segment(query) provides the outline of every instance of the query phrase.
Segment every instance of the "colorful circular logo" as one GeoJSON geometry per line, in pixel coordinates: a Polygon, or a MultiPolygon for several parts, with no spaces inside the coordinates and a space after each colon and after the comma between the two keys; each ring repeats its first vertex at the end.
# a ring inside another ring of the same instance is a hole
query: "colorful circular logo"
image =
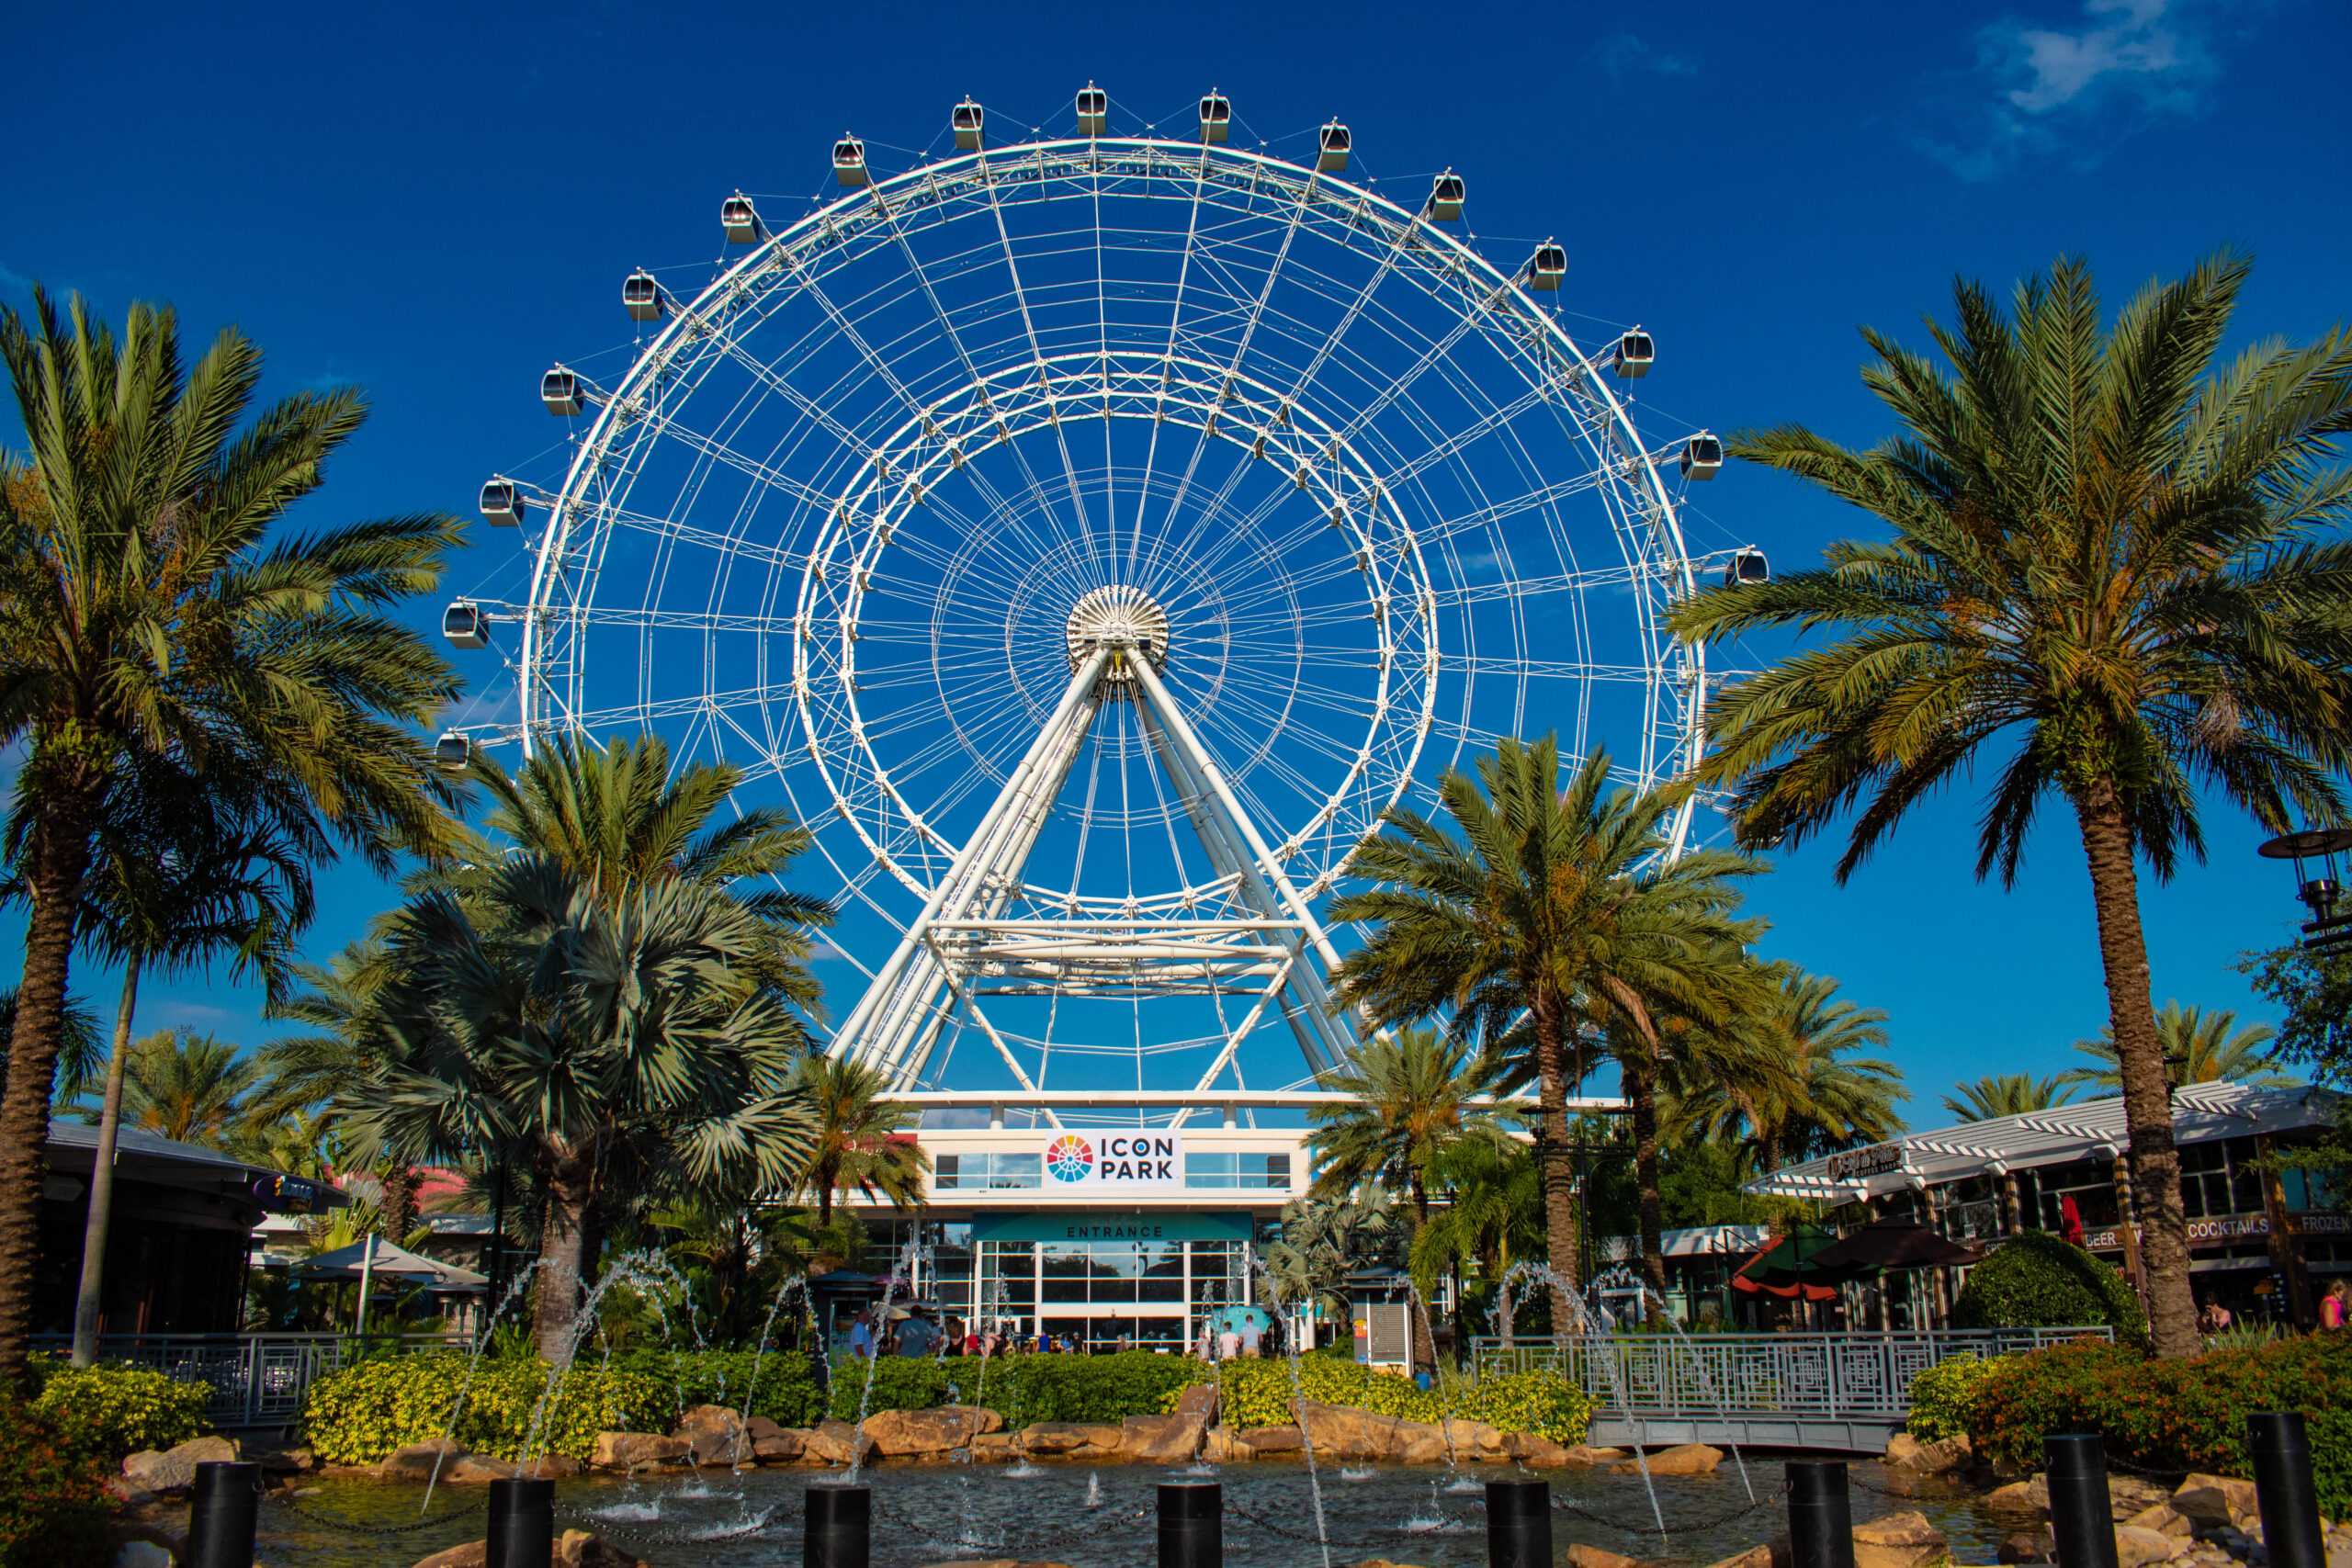
{"type": "Polygon", "coordinates": [[[1049,1145],[1045,1156],[1047,1169],[1054,1178],[1064,1182],[1074,1182],[1083,1179],[1091,1171],[1093,1161],[1093,1152],[1087,1142],[1074,1134],[1065,1134],[1049,1145]]]}

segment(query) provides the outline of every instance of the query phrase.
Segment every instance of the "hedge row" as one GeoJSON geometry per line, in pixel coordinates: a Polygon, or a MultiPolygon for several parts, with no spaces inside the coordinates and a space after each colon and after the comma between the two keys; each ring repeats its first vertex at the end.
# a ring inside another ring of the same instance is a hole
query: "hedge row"
{"type": "Polygon", "coordinates": [[[1914,1396],[1931,1406],[1913,1431],[1963,1426],[1980,1457],[2023,1469],[2039,1468],[2047,1433],[2102,1432],[2109,1457],[2143,1471],[2250,1475],[2245,1444],[2246,1416],[2261,1410],[2301,1410],[2307,1417],[2322,1506],[2331,1518],[2352,1518],[2352,1337],[2337,1335],[2288,1340],[2251,1349],[2219,1351],[2190,1359],[2154,1359],[2132,1348],[2086,1342],[2003,1358],[1962,1370],[1933,1369],[1914,1382],[1914,1396]]]}
{"type": "MultiPolygon", "coordinates": [[[[1567,1445],[1585,1441],[1593,1404],[1579,1387],[1549,1373],[1532,1372],[1486,1378],[1450,1405],[1439,1393],[1422,1390],[1408,1377],[1318,1355],[1302,1358],[1298,1365],[1298,1392],[1321,1404],[1356,1407],[1400,1418],[1434,1423],[1447,1417],[1483,1422],[1507,1431],[1529,1431],[1567,1445]]],[[[1226,1423],[1239,1427],[1289,1424],[1294,1393],[1289,1364],[1280,1359],[1226,1362],[1216,1369],[1226,1423]]],[[[1186,1382],[1205,1381],[1209,1369],[1186,1361],[1195,1375],[1186,1382]]],[[[1172,1411],[1180,1393],[1166,1396],[1160,1408],[1172,1411]]]]}

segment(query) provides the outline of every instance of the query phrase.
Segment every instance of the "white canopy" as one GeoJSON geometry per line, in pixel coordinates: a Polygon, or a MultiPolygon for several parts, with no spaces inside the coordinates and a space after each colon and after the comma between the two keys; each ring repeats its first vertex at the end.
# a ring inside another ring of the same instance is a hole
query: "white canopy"
{"type": "MultiPolygon", "coordinates": [[[[1839,1153],[1780,1169],[1745,1184],[1746,1190],[1763,1194],[1848,1201],[1977,1176],[2113,1156],[2129,1146],[2123,1099],[2110,1097],[1904,1135],[1890,1142],[1839,1153]]],[[[2187,1145],[2254,1134],[2279,1134],[2334,1124],[2344,1096],[2311,1087],[2261,1088],[2229,1081],[2185,1085],[2172,1096],[2175,1141],[2187,1145]]]]}
{"type": "Polygon", "coordinates": [[[486,1276],[460,1267],[415,1254],[373,1235],[351,1246],[296,1261],[295,1267],[303,1279],[357,1280],[367,1274],[448,1290],[465,1290],[487,1285],[486,1276]]]}

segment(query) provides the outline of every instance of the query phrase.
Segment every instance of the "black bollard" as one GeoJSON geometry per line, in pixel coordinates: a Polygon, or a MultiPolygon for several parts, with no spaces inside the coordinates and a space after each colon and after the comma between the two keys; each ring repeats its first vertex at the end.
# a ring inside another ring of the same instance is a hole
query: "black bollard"
{"type": "Polygon", "coordinates": [[[1792,1460],[1785,1463],[1785,1479],[1788,1491],[1787,1512],[1794,1568],[1854,1568],[1855,1559],[1846,1461],[1792,1460]]]}
{"type": "Polygon", "coordinates": [[[1549,1483],[1539,1481],[1489,1482],[1486,1484],[1489,1568],[1550,1568],[1554,1561],[1549,1483]]]}
{"type": "Polygon", "coordinates": [[[2098,1434],[2047,1435],[2044,1440],[2048,1489],[2056,1561],[2060,1568],[2120,1568],[2102,1438],[2098,1434]]]}
{"type": "Polygon", "coordinates": [[[545,1478],[518,1478],[492,1481],[489,1486],[485,1568],[551,1568],[554,1545],[554,1480],[545,1478]]]}
{"type": "Polygon", "coordinates": [[[804,1568],[868,1568],[870,1545],[871,1488],[865,1485],[811,1485],[804,1493],[805,1517],[804,1568]]]}
{"type": "Polygon", "coordinates": [[[2272,1568],[2325,1568],[2326,1557],[2304,1416],[2300,1412],[2260,1412],[2247,1417],[2247,1449],[2253,1463],[2267,1553],[2272,1568]]]}
{"type": "Polygon", "coordinates": [[[259,1494],[258,1465],[248,1462],[203,1461],[195,1466],[193,1503],[187,1538],[187,1568],[253,1568],[255,1543],[259,1494]]]}
{"type": "Polygon", "coordinates": [[[1158,1568],[1223,1568],[1222,1536],[1222,1487],[1218,1483],[1161,1483],[1158,1488],[1158,1568]]]}

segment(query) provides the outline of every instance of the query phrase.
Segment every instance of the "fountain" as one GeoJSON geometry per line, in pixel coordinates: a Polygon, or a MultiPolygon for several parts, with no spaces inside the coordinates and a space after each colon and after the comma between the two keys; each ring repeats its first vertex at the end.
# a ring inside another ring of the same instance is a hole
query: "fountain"
{"type": "MultiPolygon", "coordinates": [[[[1662,1297],[1645,1282],[1635,1278],[1630,1269],[1621,1265],[1596,1277],[1592,1289],[1596,1295],[1607,1287],[1629,1284],[1638,1292],[1652,1321],[1663,1321],[1695,1371],[1708,1399],[1713,1402],[1720,1417],[1730,1409],[1714,1383],[1704,1357],[1701,1355],[1662,1297]]],[[[1736,1442],[1725,1438],[1750,1503],[1756,1500],[1752,1481],[1736,1442]]]]}
{"type": "MultiPolygon", "coordinates": [[[[1330,1549],[1327,1517],[1299,1370],[1299,1358],[1295,1336],[1285,1331],[1283,1337],[1285,1357],[1309,1479],[1323,1568],[1331,1568],[1330,1549]]],[[[1279,1316],[1281,1303],[1266,1264],[1247,1253],[1248,1264],[1255,1275],[1260,1298],[1279,1316]]]]}
{"type": "MultiPolygon", "coordinates": [[[[1575,1317],[1577,1328],[1589,1342],[1589,1353],[1598,1358],[1621,1409],[1633,1409],[1615,1352],[1605,1331],[1600,1328],[1577,1291],[1546,1264],[1524,1259],[1507,1272],[1506,1280],[1524,1276],[1550,1288],[1575,1317]]],[[[1634,1452],[1662,1544],[1667,1540],[1667,1532],[1653,1478],[1647,1464],[1645,1450],[1647,1433],[1645,1426],[1634,1452]]],[[[1564,1325],[1555,1325],[1556,1337],[1564,1343],[1569,1337],[1564,1325]]],[[[1563,1359],[1561,1372],[1564,1377],[1573,1370],[1563,1359]]]]}

